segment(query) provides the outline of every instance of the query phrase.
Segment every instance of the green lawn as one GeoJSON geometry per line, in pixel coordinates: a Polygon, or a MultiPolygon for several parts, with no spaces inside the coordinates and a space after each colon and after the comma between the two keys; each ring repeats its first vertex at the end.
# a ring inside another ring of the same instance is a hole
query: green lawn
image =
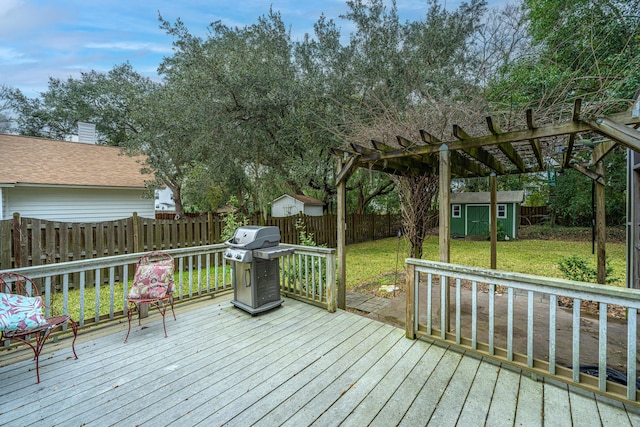
{"type": "MultiPolygon", "coordinates": [[[[346,249],[347,289],[362,288],[375,289],[382,285],[387,285],[397,283],[401,285],[403,280],[400,276],[404,271],[404,261],[409,255],[409,242],[405,239],[390,238],[377,241],[348,245],[346,249]]],[[[591,241],[572,241],[524,239],[516,241],[498,242],[497,251],[497,269],[508,271],[534,274],[551,277],[564,278],[558,267],[558,263],[561,259],[575,254],[588,260],[595,269],[596,263],[596,255],[591,255],[592,247],[591,241]]],[[[490,241],[451,240],[451,263],[490,268],[490,241]]],[[[614,270],[612,276],[620,279],[612,285],[625,286],[624,279],[626,275],[625,243],[607,243],[606,248],[609,266],[614,270]]],[[[429,236],[425,241],[423,248],[423,259],[438,261],[439,257],[438,236],[429,236]]]]}

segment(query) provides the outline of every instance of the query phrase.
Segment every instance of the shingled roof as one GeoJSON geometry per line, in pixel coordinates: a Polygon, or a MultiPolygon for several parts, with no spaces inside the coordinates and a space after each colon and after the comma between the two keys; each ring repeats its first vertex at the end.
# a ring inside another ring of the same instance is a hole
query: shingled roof
{"type": "Polygon", "coordinates": [[[145,175],[139,172],[145,159],[143,156],[132,157],[125,155],[119,147],[114,147],[12,135],[0,134],[0,185],[54,185],[92,187],[145,188],[145,182],[153,179],[153,175],[145,175]]]}

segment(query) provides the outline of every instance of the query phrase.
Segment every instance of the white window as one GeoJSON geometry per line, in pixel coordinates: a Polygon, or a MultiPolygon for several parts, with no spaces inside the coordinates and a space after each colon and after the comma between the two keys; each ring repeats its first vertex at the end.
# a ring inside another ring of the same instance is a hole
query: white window
{"type": "Polygon", "coordinates": [[[461,216],[461,205],[457,204],[453,204],[455,205],[452,205],[452,217],[455,218],[460,218],[461,216]]]}
{"type": "Polygon", "coordinates": [[[497,207],[497,218],[507,218],[507,206],[504,204],[498,204],[497,207]]]}

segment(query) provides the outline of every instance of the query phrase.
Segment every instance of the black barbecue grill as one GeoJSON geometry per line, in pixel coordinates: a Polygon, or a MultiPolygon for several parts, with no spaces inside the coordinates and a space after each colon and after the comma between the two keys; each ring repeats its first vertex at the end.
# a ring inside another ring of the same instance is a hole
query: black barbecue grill
{"type": "Polygon", "coordinates": [[[232,261],[232,285],[234,289],[234,298],[231,302],[234,306],[254,315],[279,306],[283,303],[280,294],[279,267],[278,257],[294,253],[292,248],[280,247],[280,231],[278,227],[272,226],[244,226],[238,228],[231,239],[225,242],[228,247],[223,255],[226,260],[232,261]]]}

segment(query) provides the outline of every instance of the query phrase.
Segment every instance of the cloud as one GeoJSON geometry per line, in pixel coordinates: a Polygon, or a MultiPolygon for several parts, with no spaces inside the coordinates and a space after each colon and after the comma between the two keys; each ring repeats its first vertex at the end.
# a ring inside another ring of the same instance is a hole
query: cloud
{"type": "Polygon", "coordinates": [[[34,58],[30,58],[12,48],[0,47],[0,63],[7,65],[15,65],[32,63],[37,62],[34,58]]]}
{"type": "Polygon", "coordinates": [[[155,43],[135,42],[104,42],[100,43],[96,42],[88,43],[83,46],[88,49],[99,49],[119,51],[148,51],[156,53],[172,53],[171,45],[163,45],[155,43]]]}
{"type": "Polygon", "coordinates": [[[64,13],[54,5],[40,4],[37,5],[27,1],[21,0],[2,0],[0,3],[0,36],[5,42],[8,40],[20,40],[35,33],[39,34],[46,30],[60,20],[64,18],[64,13]]]}

